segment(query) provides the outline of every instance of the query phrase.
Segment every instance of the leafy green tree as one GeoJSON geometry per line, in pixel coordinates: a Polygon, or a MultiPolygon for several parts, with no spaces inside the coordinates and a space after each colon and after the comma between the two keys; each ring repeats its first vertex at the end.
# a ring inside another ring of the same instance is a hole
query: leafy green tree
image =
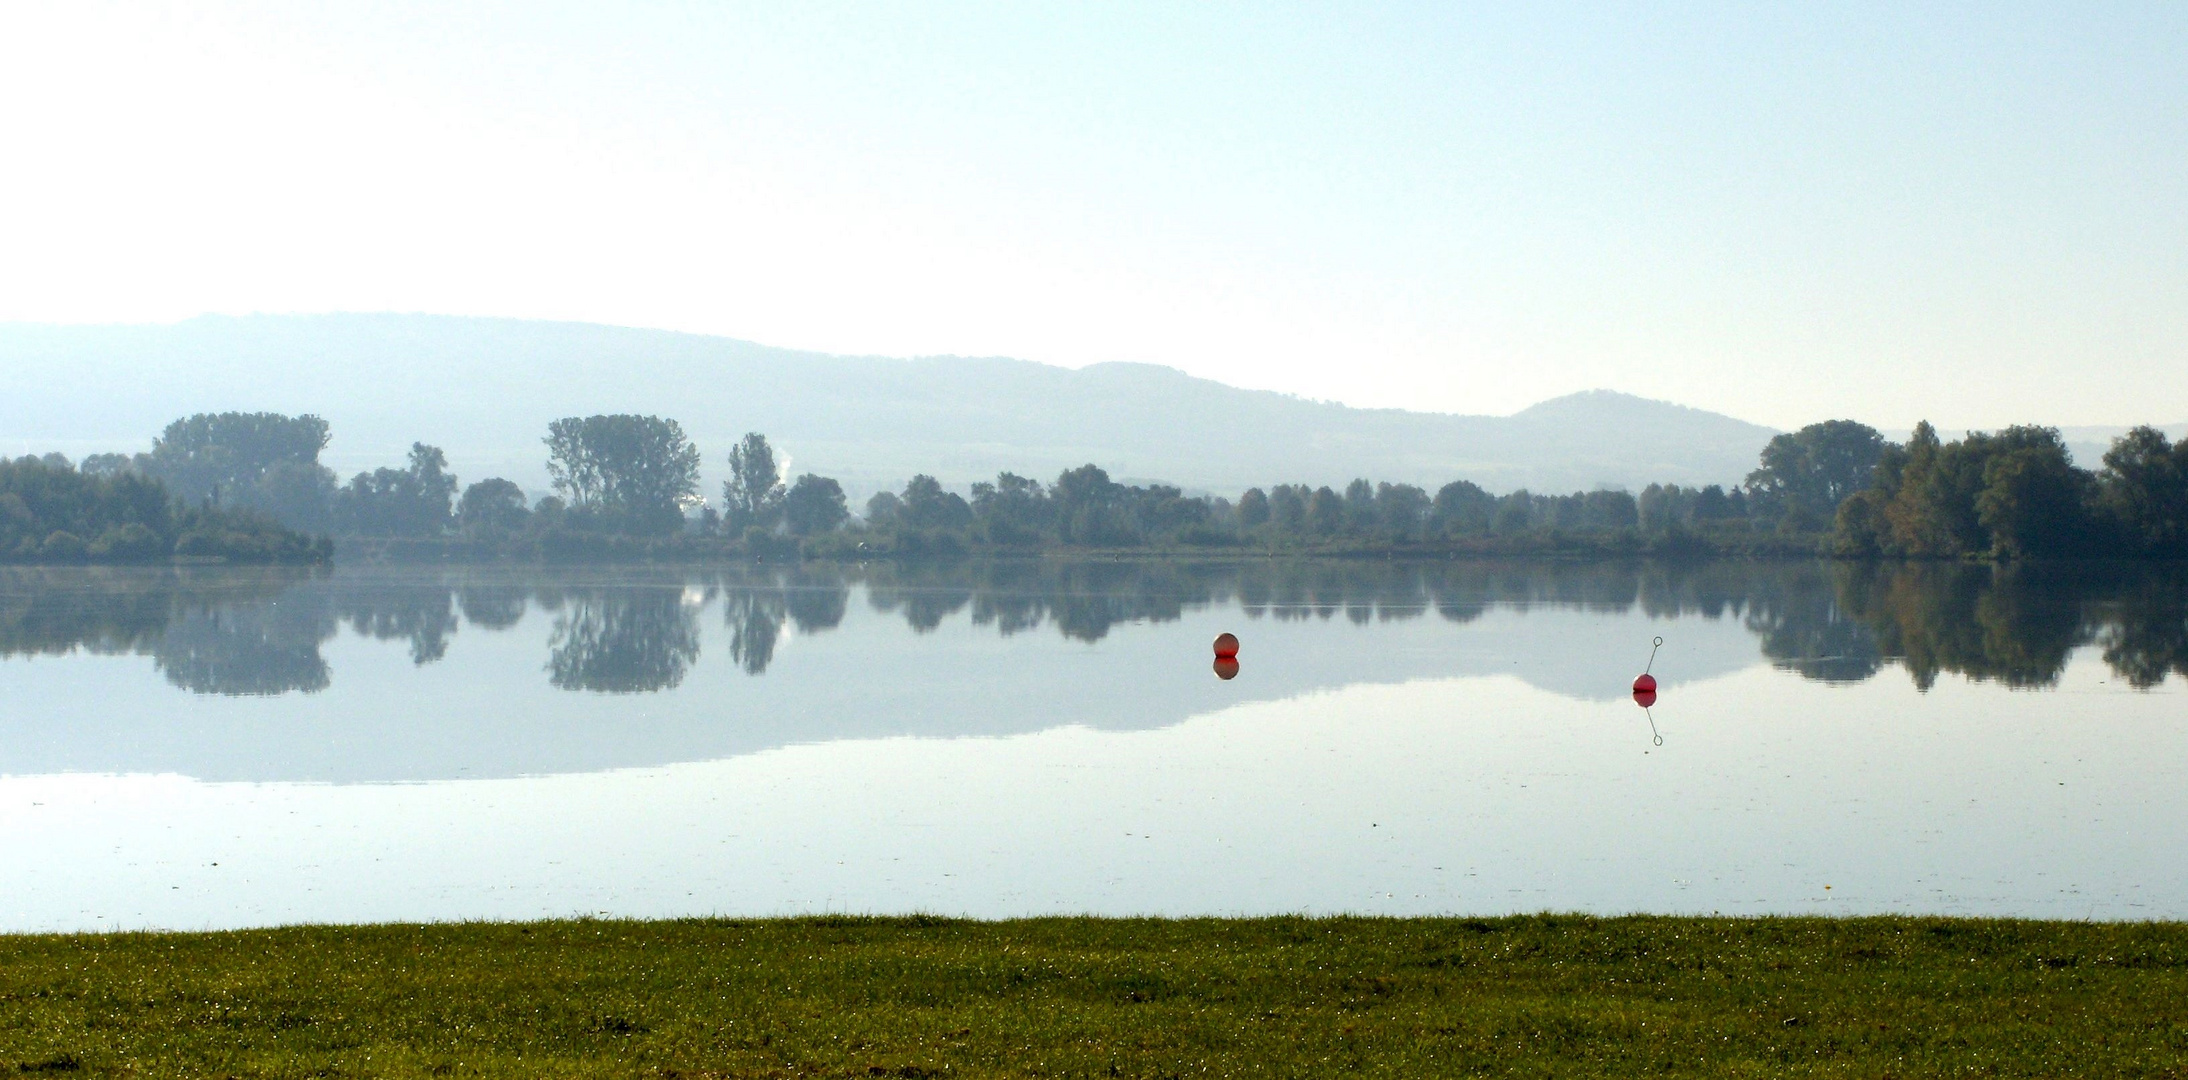
{"type": "Polygon", "coordinates": [[[88,474],[45,459],[26,457],[12,461],[0,460],[0,562],[131,562],[164,559],[172,555],[218,557],[234,562],[321,562],[331,553],[326,544],[293,531],[253,511],[204,506],[182,507],[158,480],[133,470],[106,475],[88,474]]]}
{"type": "Polygon", "coordinates": [[[1049,489],[1054,504],[1059,539],[1066,543],[1093,545],[1120,545],[1135,542],[1138,538],[1132,529],[1127,506],[1131,494],[1125,486],[1115,483],[1105,471],[1093,464],[1062,472],[1049,489]]]}
{"type": "Polygon", "coordinates": [[[357,475],[337,495],[334,518],[340,530],[359,535],[426,537],[441,535],[450,525],[457,479],[446,472],[446,455],[438,448],[414,442],[406,469],[381,468],[357,475]]]}
{"type": "Polygon", "coordinates": [[[1260,527],[1267,524],[1271,517],[1271,504],[1268,496],[1261,488],[1248,488],[1241,496],[1234,510],[1236,519],[1241,527],[1251,529],[1260,527]]]}
{"type": "Polygon", "coordinates": [[[896,523],[902,511],[903,502],[894,492],[880,491],[871,496],[865,506],[865,519],[870,526],[890,526],[896,523]]]}
{"type": "Polygon", "coordinates": [[[1501,535],[1513,535],[1529,531],[1536,525],[1535,498],[1528,490],[1520,489],[1498,499],[1496,510],[1492,519],[1492,530],[1501,535]]]}
{"type": "Polygon", "coordinates": [[[1951,558],[1987,552],[1991,541],[1976,514],[1975,499],[1982,487],[1983,445],[1967,446],[1968,439],[1945,445],[1926,421],[1919,423],[1907,445],[1907,459],[1900,469],[1897,491],[1884,513],[1891,526],[1891,548],[1898,553],[1921,558],[1951,558]]]}
{"type": "Polygon", "coordinates": [[[86,476],[99,477],[110,477],[119,475],[132,469],[133,465],[129,455],[117,453],[95,453],[85,457],[77,468],[86,476]]]}
{"type": "Polygon", "coordinates": [[[749,432],[729,454],[730,478],[723,484],[724,522],[731,531],[740,533],[753,525],[771,526],[780,511],[785,492],[773,451],[764,435],[749,432]]]}
{"type": "Polygon", "coordinates": [[[1334,536],[1345,529],[1347,515],[1343,498],[1326,485],[1315,490],[1307,499],[1306,524],[1308,531],[1321,536],[1334,536]]]}
{"type": "Polygon", "coordinates": [[[1356,535],[1369,535],[1375,533],[1380,523],[1375,500],[1375,488],[1372,482],[1363,478],[1357,478],[1348,484],[1343,494],[1344,531],[1356,535]]]}
{"type": "Polygon", "coordinates": [[[1581,528],[1593,530],[1614,530],[1635,528],[1638,524],[1638,510],[1636,500],[1632,494],[1623,490],[1599,489],[1580,496],[1578,500],[1581,514],[1581,528]]]}
{"type": "Polygon", "coordinates": [[[2173,558],[2188,557],[2188,441],[2173,445],[2162,431],[2143,425],[2116,439],[2103,458],[2105,468],[2098,478],[2098,505],[2114,525],[2124,548],[2130,553],[2173,558]]]}
{"type": "Polygon", "coordinates": [[[1274,486],[1270,491],[1270,521],[1277,531],[1294,535],[1305,530],[1307,499],[1310,493],[1303,485],[1286,485],[1274,486]]]}
{"type": "Polygon", "coordinates": [[[2088,504],[2093,487],[2092,477],[2073,466],[2056,428],[2012,428],[2001,434],[1998,447],[1983,463],[1983,487],[1976,497],[1977,519],[1990,535],[1992,556],[2011,559],[2079,554],[2094,546],[2088,504]]]}
{"type": "Polygon", "coordinates": [[[324,529],[335,477],[317,461],[330,437],[327,423],[318,416],[228,412],[216,414],[196,414],[173,422],[155,439],[152,452],[139,460],[139,469],[156,478],[189,506],[204,503],[260,510],[295,528],[316,531],[324,529]]]}
{"type": "Polygon", "coordinates": [[[1395,539],[1408,540],[1416,538],[1428,521],[1432,510],[1432,502],[1425,490],[1415,485],[1380,483],[1375,488],[1374,506],[1376,523],[1382,533],[1395,539]]]}
{"type": "Polygon", "coordinates": [[[1450,482],[1439,489],[1432,503],[1432,521],[1438,532],[1476,534],[1488,531],[1496,511],[1496,498],[1474,483],[1462,480],[1450,482]]]}
{"type": "Polygon", "coordinates": [[[1007,545],[1027,545],[1037,541],[1053,526],[1054,504],[1038,481],[1004,471],[993,483],[984,482],[973,484],[971,506],[977,527],[983,537],[990,542],[1007,545]]]}
{"type": "Polygon", "coordinates": [[[1637,523],[1642,531],[1652,534],[1663,534],[1686,525],[1692,520],[1694,502],[1698,501],[1694,493],[1682,489],[1677,485],[1651,483],[1636,500],[1637,523]]]}
{"type": "Polygon", "coordinates": [[[1830,544],[1833,551],[1850,556],[2016,559],[2100,551],[2105,543],[2092,510],[2098,484],[2090,474],[2074,467],[2056,429],[2026,426],[2008,428],[1996,433],[1973,432],[1952,443],[1941,442],[1931,424],[1919,423],[1906,448],[1886,447],[1873,470],[1873,487],[1849,496],[1836,513],[1830,544]]]}
{"type": "Polygon", "coordinates": [[[1866,487],[1887,443],[1875,429],[1851,420],[1834,420],[1810,425],[1773,438],[1762,451],[1760,465],[1747,479],[1748,491],[1771,515],[1783,517],[1791,528],[1813,530],[1829,524],[1841,500],[1866,487]]]}
{"type": "Polygon", "coordinates": [[[523,490],[514,482],[501,478],[490,478],[473,483],[465,488],[457,506],[457,519],[461,528],[471,533],[492,533],[514,531],[523,528],[530,516],[523,490]]]}
{"type": "Polygon", "coordinates": [[[676,421],[650,416],[620,414],[554,420],[545,441],[550,453],[548,471],[555,488],[566,498],[572,514],[643,532],[667,532],[681,526],[683,507],[697,496],[700,455],[676,421]]]}
{"type": "Polygon", "coordinates": [[[1721,485],[1710,484],[1694,492],[1691,507],[1688,514],[1690,520],[1698,523],[1733,520],[1746,517],[1744,506],[1735,504],[1721,485]]]}
{"type": "Polygon", "coordinates": [[[832,531],[841,526],[849,517],[845,494],[837,480],[809,473],[799,476],[782,499],[782,515],[790,531],[797,536],[811,536],[832,531]]]}
{"type": "Polygon", "coordinates": [[[901,508],[897,516],[899,523],[910,528],[955,532],[965,530],[972,522],[971,508],[962,497],[943,489],[935,478],[922,474],[914,477],[907,484],[901,497],[901,508]]]}

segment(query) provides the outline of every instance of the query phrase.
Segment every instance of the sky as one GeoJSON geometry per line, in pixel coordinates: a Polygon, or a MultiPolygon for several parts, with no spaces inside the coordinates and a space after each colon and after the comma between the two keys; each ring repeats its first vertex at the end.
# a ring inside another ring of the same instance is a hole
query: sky
{"type": "Polygon", "coordinates": [[[1232,4],[53,4],[0,1],[0,322],[164,322],[204,313],[406,311],[591,321],[719,334],[787,347],[885,355],[1007,355],[1068,366],[1118,360],[1168,364],[1211,379],[1361,405],[1498,414],[1598,386],[1709,408],[1782,428],[1843,416],[1890,428],[2179,422],[2188,410],[2188,4],[1320,5],[1232,4]]]}

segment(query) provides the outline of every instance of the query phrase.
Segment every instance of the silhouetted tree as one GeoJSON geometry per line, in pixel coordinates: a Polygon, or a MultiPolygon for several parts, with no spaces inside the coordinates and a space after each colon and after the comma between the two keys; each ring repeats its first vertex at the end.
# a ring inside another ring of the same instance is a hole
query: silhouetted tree
{"type": "Polygon", "coordinates": [[[406,469],[379,468],[368,473],[359,473],[336,496],[333,518],[339,531],[360,535],[426,537],[443,534],[450,522],[457,479],[446,472],[446,455],[438,448],[414,442],[406,469]]]}
{"type": "Polygon", "coordinates": [[[976,523],[983,539],[1001,545],[1026,545],[1038,541],[1050,528],[1053,517],[1053,504],[1038,481],[1004,471],[993,483],[981,482],[973,485],[970,503],[976,523]]]}
{"type": "Polygon", "coordinates": [[[870,497],[865,506],[865,519],[870,525],[879,526],[893,525],[898,520],[902,507],[902,501],[894,492],[880,491],[870,497]]]}
{"type": "Polygon", "coordinates": [[[1266,493],[1259,487],[1247,489],[1240,497],[1235,510],[1236,520],[1241,527],[1252,529],[1265,525],[1270,521],[1271,513],[1270,501],[1266,493]]]}
{"type": "Polygon", "coordinates": [[[1431,501],[1424,489],[1413,485],[1381,483],[1375,487],[1375,518],[1382,532],[1393,539],[1408,540],[1416,538],[1428,520],[1432,507],[1431,501]]]}
{"type": "Polygon", "coordinates": [[[771,526],[780,508],[785,492],[772,449],[764,435],[749,432],[729,454],[730,476],[723,484],[724,525],[733,532],[740,532],[754,525],[771,526]]]}
{"type": "Polygon", "coordinates": [[[1489,531],[1496,509],[1496,499],[1474,483],[1462,480],[1449,483],[1439,489],[1432,503],[1432,517],[1439,532],[1475,534],[1489,531]]]}
{"type": "Polygon", "coordinates": [[[1334,536],[1344,529],[1346,522],[1345,506],[1342,497],[1326,485],[1315,490],[1307,499],[1306,514],[1306,526],[1309,531],[1320,536],[1334,536]]]}
{"type": "Polygon", "coordinates": [[[809,473],[800,476],[782,498],[782,514],[790,531],[797,536],[810,536],[832,531],[842,525],[849,516],[845,496],[840,485],[836,480],[809,473]]]}
{"type": "Polygon", "coordinates": [[[187,505],[210,504],[263,511],[293,528],[311,532],[323,531],[336,479],[317,460],[330,437],[327,423],[317,416],[230,412],[217,414],[197,414],[172,422],[155,441],[152,452],[139,458],[137,468],[159,480],[187,505]]]}
{"type": "Polygon", "coordinates": [[[901,509],[897,515],[899,523],[909,528],[951,531],[961,531],[971,524],[971,509],[962,497],[944,490],[933,477],[922,474],[914,477],[907,484],[901,497],[901,509]]]}
{"type": "Polygon", "coordinates": [[[1307,503],[1309,492],[1303,485],[1286,485],[1274,486],[1270,492],[1270,521],[1279,532],[1296,533],[1303,531],[1306,525],[1307,503]]]}
{"type": "Polygon", "coordinates": [[[2105,468],[2097,478],[2099,506],[2113,524],[2125,553],[2177,558],[2188,557],[2188,440],[2174,446],[2161,431],[2142,425],[2116,440],[2103,459],[2105,468]]]}
{"type": "Polygon", "coordinates": [[[1886,443],[1877,430],[1850,420],[1834,420],[1811,425],[1774,437],[1762,451],[1760,465],[1746,480],[1750,494],[1769,515],[1783,518],[1791,528],[1813,530],[1827,526],[1840,503],[1848,496],[1868,486],[1886,443]]]}
{"type": "Polygon", "coordinates": [[[506,532],[522,528],[530,517],[523,490],[514,482],[501,478],[488,478],[465,487],[457,508],[457,516],[460,527],[469,532],[506,532]]]}
{"type": "Polygon", "coordinates": [[[1845,555],[1944,558],[1979,556],[2007,559],[2095,551],[2102,547],[2092,509],[2096,482],[2085,472],[2073,467],[2056,429],[2014,426],[1994,434],[1975,432],[1947,445],[1927,422],[1919,424],[1904,451],[1892,447],[1879,456],[1871,489],[1856,492],[1838,507],[1831,539],[1833,550],[1845,555]]]}
{"type": "Polygon", "coordinates": [[[667,532],[681,525],[683,505],[696,496],[700,456],[675,421],[652,416],[621,414],[555,420],[545,441],[551,453],[547,468],[556,489],[566,497],[571,511],[643,532],[667,532]]]}

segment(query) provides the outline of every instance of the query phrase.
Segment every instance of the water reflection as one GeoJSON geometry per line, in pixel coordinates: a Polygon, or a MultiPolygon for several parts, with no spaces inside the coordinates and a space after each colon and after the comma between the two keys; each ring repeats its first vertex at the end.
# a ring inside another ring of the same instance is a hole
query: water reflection
{"type": "Polygon", "coordinates": [[[1964,565],[1408,563],[1369,562],[1133,563],[1025,561],[987,564],[554,573],[534,569],[310,572],[183,568],[148,570],[19,569],[0,572],[0,657],[86,653],[148,656],[169,683],[200,694],[259,695],[324,690],[332,677],[321,650],[343,624],[367,639],[403,643],[414,666],[440,661],[462,626],[508,631],[535,606],[553,615],[545,667],[549,684],[564,690],[630,693],[674,689],[701,660],[699,613],[719,604],[731,663],[748,676],[767,673],[788,634],[813,635],[839,627],[858,588],[870,607],[922,635],[959,616],[1005,637],[1049,628],[1071,641],[1098,643],[1123,624],[1175,622],[1191,611],[1233,604],[1246,620],[1381,622],[1431,617],[1464,625],[1501,606],[1738,620],[1772,664],[1822,682],[1860,682],[1896,664],[1923,690],[1947,674],[2023,687],[2052,686],[2075,649],[2094,644],[2115,673],[2139,689],[2188,673],[2188,571],[2173,565],[2091,564],[2001,567],[1964,565]]]}
{"type": "Polygon", "coordinates": [[[654,584],[611,588],[596,588],[542,599],[542,604],[557,613],[550,641],[549,681],[557,689],[626,693],[665,690],[678,686],[701,655],[695,604],[688,603],[682,586],[654,584]]]}

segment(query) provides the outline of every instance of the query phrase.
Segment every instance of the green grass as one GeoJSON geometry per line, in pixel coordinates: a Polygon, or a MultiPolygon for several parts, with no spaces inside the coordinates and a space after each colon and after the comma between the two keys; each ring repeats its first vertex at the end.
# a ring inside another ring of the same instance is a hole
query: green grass
{"type": "Polygon", "coordinates": [[[1028,920],[828,919],[308,927],[227,933],[0,936],[0,1075],[861,1077],[992,1076],[1189,1077],[1231,1075],[2188,1076],[2188,924],[2099,924],[1928,919],[1603,919],[1558,916],[1499,919],[1028,920]]]}

